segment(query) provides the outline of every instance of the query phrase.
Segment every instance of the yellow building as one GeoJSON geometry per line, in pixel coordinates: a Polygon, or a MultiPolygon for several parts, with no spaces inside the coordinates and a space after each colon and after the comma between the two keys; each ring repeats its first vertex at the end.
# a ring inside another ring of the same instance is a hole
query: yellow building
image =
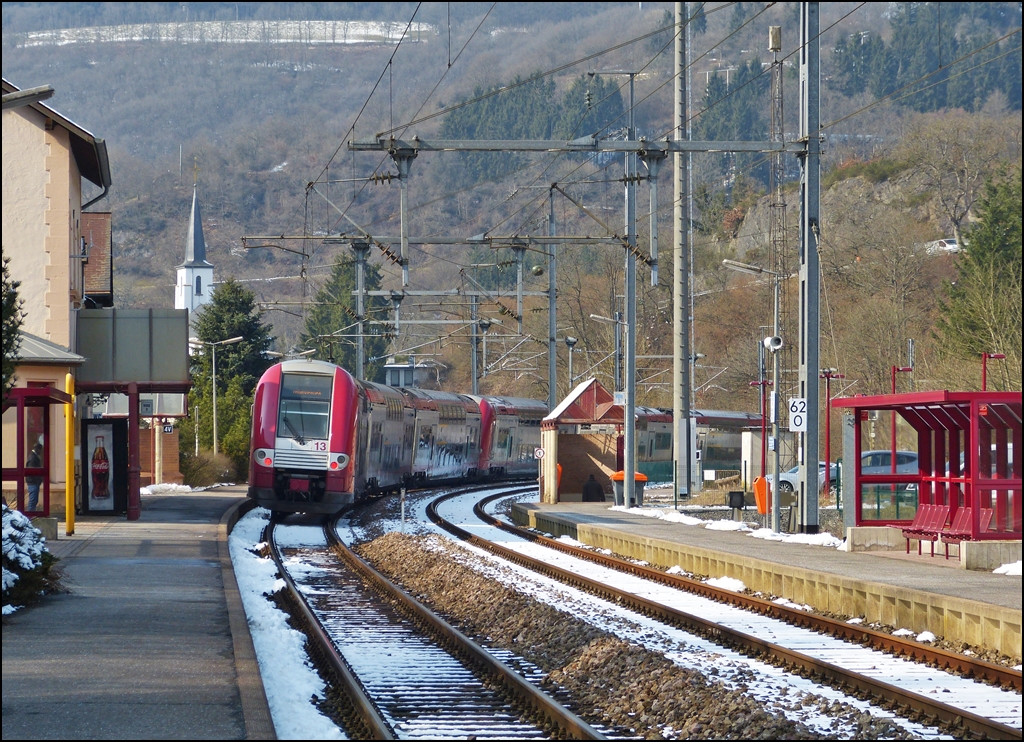
{"type": "MultiPolygon", "coordinates": [[[[11,278],[21,282],[18,295],[24,300],[24,350],[33,361],[16,369],[17,386],[52,385],[62,389],[65,374],[74,370],[81,359],[76,336],[76,314],[85,300],[85,268],[89,251],[83,233],[83,211],[107,195],[111,181],[105,142],[43,103],[35,102],[8,107],[8,97],[20,89],[3,79],[4,109],[2,113],[3,255],[10,257],[11,278]],[[103,190],[83,204],[83,178],[103,190]]],[[[51,440],[49,456],[51,510],[62,513],[65,487],[65,455],[63,409],[59,404],[48,408],[51,440]]],[[[3,456],[5,469],[17,456],[16,410],[10,409],[3,416],[3,456]]],[[[5,497],[14,484],[4,482],[5,497]]]]}

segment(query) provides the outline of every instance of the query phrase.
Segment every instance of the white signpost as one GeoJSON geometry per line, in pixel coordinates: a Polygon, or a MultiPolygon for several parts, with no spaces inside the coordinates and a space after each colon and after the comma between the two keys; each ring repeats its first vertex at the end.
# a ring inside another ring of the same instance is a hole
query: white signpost
{"type": "Polygon", "coordinates": [[[806,398],[789,398],[788,402],[789,414],[789,431],[796,433],[805,433],[807,429],[807,405],[806,398]]]}

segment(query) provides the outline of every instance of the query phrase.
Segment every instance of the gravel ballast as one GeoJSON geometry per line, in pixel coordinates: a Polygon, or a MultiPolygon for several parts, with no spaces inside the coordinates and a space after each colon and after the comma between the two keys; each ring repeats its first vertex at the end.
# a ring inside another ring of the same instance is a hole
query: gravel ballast
{"type": "MultiPolygon", "coordinates": [[[[512,651],[540,667],[547,674],[545,684],[569,692],[577,712],[587,721],[646,738],[789,739],[814,739],[823,737],[805,725],[764,709],[762,703],[743,691],[694,670],[678,666],[664,655],[625,641],[574,616],[504,586],[468,566],[480,558],[443,537],[390,533],[356,547],[356,551],[382,572],[459,627],[487,645],[512,651]]],[[[856,727],[858,738],[907,738],[907,730],[846,705],[806,696],[796,701],[799,705],[816,704],[846,730],[856,727]]]]}

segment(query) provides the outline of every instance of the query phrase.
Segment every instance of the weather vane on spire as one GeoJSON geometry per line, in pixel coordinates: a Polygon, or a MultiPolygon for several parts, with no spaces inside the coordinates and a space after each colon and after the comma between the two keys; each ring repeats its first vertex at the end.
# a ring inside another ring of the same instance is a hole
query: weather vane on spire
{"type": "Polygon", "coordinates": [[[197,157],[194,157],[194,187],[197,186],[198,180],[198,174],[199,170],[198,166],[197,157]]]}

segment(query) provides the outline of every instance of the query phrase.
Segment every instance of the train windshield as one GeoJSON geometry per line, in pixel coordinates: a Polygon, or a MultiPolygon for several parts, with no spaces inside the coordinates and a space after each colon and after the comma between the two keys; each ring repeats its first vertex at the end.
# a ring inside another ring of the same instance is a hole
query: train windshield
{"type": "Polygon", "coordinates": [[[282,379],[280,401],[280,418],[278,422],[278,436],[292,438],[301,444],[310,439],[328,439],[331,393],[334,377],[285,373],[282,379]]]}

